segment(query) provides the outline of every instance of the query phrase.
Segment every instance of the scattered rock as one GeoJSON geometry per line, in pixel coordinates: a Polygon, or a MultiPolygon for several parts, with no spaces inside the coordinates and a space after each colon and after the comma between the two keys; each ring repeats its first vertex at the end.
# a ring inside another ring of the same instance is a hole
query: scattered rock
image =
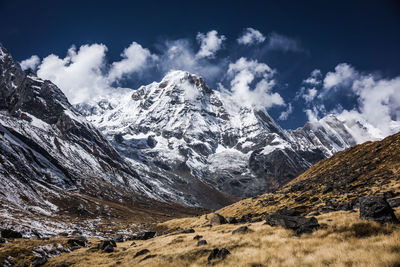
{"type": "Polygon", "coordinates": [[[120,234],[116,234],[114,238],[115,242],[124,242],[125,241],[124,237],[120,234]]]}
{"type": "Polygon", "coordinates": [[[137,243],[133,242],[129,245],[132,246],[136,246],[136,244],[137,243]]]}
{"type": "MultiPolygon", "coordinates": [[[[107,247],[112,247],[112,248],[117,247],[115,240],[105,240],[101,242],[98,246],[98,248],[103,250],[105,251],[107,247]]],[[[108,249],[109,251],[110,249],[110,248],[108,249]]]]}
{"type": "Polygon", "coordinates": [[[188,233],[193,233],[196,231],[193,229],[186,229],[182,231],[180,232],[185,234],[188,233]]]}
{"type": "Polygon", "coordinates": [[[260,221],[263,219],[260,220],[259,218],[261,215],[257,213],[248,213],[250,214],[243,215],[238,221],[238,223],[248,223],[260,221]]]}
{"type": "Polygon", "coordinates": [[[249,230],[247,226],[242,226],[238,228],[233,231],[232,230],[232,234],[240,234],[247,233],[249,230]]]}
{"type": "Polygon", "coordinates": [[[38,256],[35,256],[32,262],[32,267],[36,267],[44,265],[46,262],[47,264],[47,257],[42,255],[38,256]]]}
{"type": "Polygon", "coordinates": [[[132,240],[147,240],[153,238],[156,234],[156,232],[146,231],[142,231],[144,232],[138,232],[133,235],[132,240]]]}
{"type": "Polygon", "coordinates": [[[392,208],[399,207],[400,205],[400,198],[395,198],[397,199],[393,199],[387,200],[389,204],[392,208]]]}
{"type": "Polygon", "coordinates": [[[238,223],[237,219],[233,217],[227,217],[226,220],[228,224],[234,224],[238,223]]]}
{"type": "Polygon", "coordinates": [[[109,244],[109,245],[106,246],[103,250],[104,252],[109,253],[114,252],[114,247],[113,246],[109,244]]]}
{"type": "Polygon", "coordinates": [[[0,244],[7,243],[7,240],[3,238],[0,238],[0,244]]]}
{"type": "Polygon", "coordinates": [[[71,246],[81,247],[85,247],[89,245],[90,245],[90,241],[89,243],[88,241],[85,237],[81,236],[80,237],[72,238],[67,241],[67,244],[71,246]]]}
{"type": "Polygon", "coordinates": [[[141,262],[151,258],[153,258],[157,256],[156,254],[152,254],[150,255],[145,256],[142,260],[139,261],[141,262]]]}
{"type": "Polygon", "coordinates": [[[1,236],[4,238],[22,238],[22,234],[19,232],[9,229],[5,229],[1,230],[1,236]]]}
{"type": "Polygon", "coordinates": [[[219,213],[214,213],[212,218],[211,219],[211,225],[217,225],[226,224],[227,222],[225,218],[221,215],[217,214],[219,213]]]}
{"type": "Polygon", "coordinates": [[[285,228],[293,230],[298,235],[300,235],[304,233],[311,233],[315,230],[319,228],[319,225],[317,220],[315,217],[307,218],[303,216],[293,216],[278,214],[274,213],[266,216],[266,224],[273,226],[282,226],[285,228]]]}
{"type": "Polygon", "coordinates": [[[133,259],[134,258],[135,258],[150,252],[148,249],[144,249],[139,251],[134,255],[133,259]]]}
{"type": "Polygon", "coordinates": [[[383,224],[384,223],[399,223],[399,221],[395,215],[392,208],[383,196],[366,196],[359,199],[360,209],[360,219],[373,220],[383,224]]]}
{"type": "Polygon", "coordinates": [[[199,240],[204,236],[200,235],[196,235],[196,237],[195,235],[193,239],[195,240],[199,240]]]}
{"type": "Polygon", "coordinates": [[[230,252],[225,248],[220,249],[216,248],[212,250],[208,257],[208,263],[210,264],[213,259],[225,259],[228,254],[230,254],[230,252]]]}
{"type": "Polygon", "coordinates": [[[197,246],[206,245],[207,243],[207,241],[205,240],[199,240],[197,244],[197,246]]]}

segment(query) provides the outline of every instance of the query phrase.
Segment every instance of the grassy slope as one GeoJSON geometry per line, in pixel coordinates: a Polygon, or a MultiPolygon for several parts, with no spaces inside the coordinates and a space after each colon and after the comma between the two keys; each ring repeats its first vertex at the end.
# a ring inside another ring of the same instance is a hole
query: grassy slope
{"type": "MultiPolygon", "coordinates": [[[[57,266],[62,263],[70,263],[77,266],[200,266],[206,265],[209,249],[226,247],[232,253],[225,260],[215,263],[222,266],[400,266],[400,225],[381,226],[374,222],[360,221],[358,212],[344,211],[335,211],[316,216],[321,225],[320,229],[311,234],[306,234],[295,238],[292,231],[277,227],[271,227],[260,222],[249,225],[251,232],[243,235],[232,235],[230,232],[241,225],[231,225],[209,226],[210,214],[170,220],[156,225],[161,229],[194,228],[197,233],[187,234],[173,233],[161,236],[145,241],[137,241],[136,247],[129,247],[130,242],[118,243],[117,251],[110,254],[88,248],[84,248],[49,260],[47,266],[57,266]],[[198,247],[193,237],[197,234],[202,235],[209,245],[198,247]],[[133,259],[134,254],[143,249],[150,249],[148,254],[133,259]],[[156,255],[151,258],[145,259],[147,255],[156,255]]],[[[237,202],[218,211],[221,215],[239,217],[251,213],[260,213],[270,212],[284,207],[293,208],[308,212],[319,206],[327,206],[326,201],[337,203],[349,201],[368,194],[381,194],[391,191],[395,194],[400,192],[399,172],[400,168],[400,133],[378,142],[369,142],[336,154],[331,158],[320,162],[277,192],[237,202]],[[326,190],[329,186],[333,190],[326,190]]],[[[6,248],[16,243],[12,242],[0,248],[0,256],[6,248]]],[[[396,215],[400,218],[400,208],[396,208],[396,215]]],[[[98,241],[93,240],[95,246],[98,241]]],[[[51,240],[45,242],[56,242],[51,240]]]]}

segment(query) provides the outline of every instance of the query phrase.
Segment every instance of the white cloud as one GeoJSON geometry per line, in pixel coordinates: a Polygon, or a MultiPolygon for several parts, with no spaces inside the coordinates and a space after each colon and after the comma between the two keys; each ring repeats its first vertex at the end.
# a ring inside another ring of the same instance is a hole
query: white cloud
{"type": "Polygon", "coordinates": [[[288,109],[282,112],[281,113],[278,119],[279,120],[288,120],[286,119],[290,116],[289,115],[293,113],[293,107],[291,103],[290,104],[289,102],[288,109]]]}
{"type": "Polygon", "coordinates": [[[211,30],[213,31],[209,31],[207,34],[199,33],[197,35],[197,39],[200,44],[200,49],[196,55],[197,58],[201,58],[214,57],[216,53],[222,46],[223,41],[227,38],[223,35],[218,36],[218,32],[214,30],[211,30]]]}
{"type": "Polygon", "coordinates": [[[32,69],[31,70],[35,71],[37,67],[40,62],[40,58],[36,55],[32,55],[31,57],[27,59],[22,61],[20,64],[22,70],[32,69]]]}
{"type": "MultiPolygon", "coordinates": [[[[323,80],[322,91],[316,99],[313,91],[313,97],[311,97],[309,89],[308,94],[303,94],[303,97],[313,108],[306,111],[310,121],[316,119],[321,114],[333,113],[343,120],[348,121],[350,126],[359,121],[371,128],[370,131],[380,132],[373,135],[377,136],[386,136],[394,133],[400,130],[400,77],[389,79],[382,78],[371,74],[363,74],[347,63],[341,63],[336,66],[334,71],[327,73],[323,80]],[[344,95],[354,97],[356,101],[353,106],[346,109],[341,107],[327,111],[325,110],[324,102],[331,101],[344,96],[344,95]]],[[[362,136],[357,127],[353,127],[360,141],[364,140],[365,136],[362,136]]]]}
{"type": "Polygon", "coordinates": [[[284,102],[281,96],[277,93],[271,92],[275,82],[273,79],[274,71],[267,65],[263,63],[260,63],[256,60],[249,60],[242,57],[234,63],[229,64],[228,74],[232,79],[230,83],[233,98],[242,105],[247,106],[251,106],[258,109],[269,108],[275,105],[284,105],[284,102]],[[257,82],[254,88],[250,88],[250,84],[254,83],[257,82]]]}
{"type": "Polygon", "coordinates": [[[345,63],[341,63],[335,67],[335,71],[333,72],[328,72],[325,77],[323,83],[324,81],[324,89],[328,90],[334,87],[341,86],[349,86],[349,85],[353,80],[357,78],[357,74],[353,67],[352,67],[348,64],[345,63]]]}
{"type": "Polygon", "coordinates": [[[314,88],[311,88],[306,91],[308,92],[302,95],[302,97],[306,100],[304,101],[309,102],[313,101],[316,96],[318,91],[314,88]]]}
{"type": "Polygon", "coordinates": [[[183,70],[199,75],[203,77],[208,81],[213,81],[221,76],[222,73],[227,64],[223,60],[219,60],[217,63],[213,62],[212,63],[206,58],[200,58],[196,57],[196,53],[188,40],[184,39],[181,39],[173,41],[166,41],[163,46],[161,54],[158,56],[159,58],[157,66],[163,75],[171,70],[183,70]]]}
{"type": "Polygon", "coordinates": [[[149,67],[150,61],[157,60],[157,56],[151,54],[149,50],[144,48],[140,44],[133,42],[129,47],[125,49],[121,55],[123,59],[120,61],[112,63],[112,65],[108,77],[111,82],[121,79],[124,75],[130,74],[134,72],[140,72],[145,68],[149,67]]]}
{"type": "Polygon", "coordinates": [[[270,50],[278,50],[286,52],[291,51],[295,52],[300,51],[302,51],[300,44],[295,40],[285,36],[275,33],[273,33],[268,36],[268,40],[267,47],[270,50]]]}
{"type": "Polygon", "coordinates": [[[237,40],[238,43],[241,44],[246,45],[250,45],[264,42],[266,38],[265,37],[261,32],[253,28],[248,27],[245,31],[237,40]]]}
{"type": "Polygon", "coordinates": [[[112,89],[108,86],[108,82],[103,73],[102,69],[105,63],[105,54],[107,50],[106,46],[102,44],[95,44],[91,45],[83,45],[77,50],[74,46],[69,49],[66,58],[60,58],[53,54],[43,59],[43,60],[38,69],[38,76],[44,79],[50,80],[63,90],[70,102],[74,104],[89,100],[99,95],[107,94],[112,89]]]}

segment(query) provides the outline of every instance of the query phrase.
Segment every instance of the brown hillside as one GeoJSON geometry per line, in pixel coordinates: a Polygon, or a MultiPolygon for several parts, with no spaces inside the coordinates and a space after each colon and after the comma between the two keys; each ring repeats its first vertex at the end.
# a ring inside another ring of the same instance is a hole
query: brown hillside
{"type": "Polygon", "coordinates": [[[319,162],[278,191],[253,198],[243,200],[220,210],[221,214],[228,216],[241,216],[250,213],[260,213],[271,212],[286,207],[305,212],[315,211],[324,212],[338,210],[351,210],[359,197],[370,194],[377,195],[385,195],[389,200],[400,196],[400,132],[381,141],[364,143],[338,153],[329,158],[319,162]]]}

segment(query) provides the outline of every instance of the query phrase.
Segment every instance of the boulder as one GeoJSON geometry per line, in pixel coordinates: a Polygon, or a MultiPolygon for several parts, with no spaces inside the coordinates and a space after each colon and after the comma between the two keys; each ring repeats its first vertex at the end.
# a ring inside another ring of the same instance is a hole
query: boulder
{"type": "Polygon", "coordinates": [[[206,245],[207,243],[207,241],[205,240],[199,240],[197,244],[197,246],[206,245]]]}
{"type": "Polygon", "coordinates": [[[39,255],[41,256],[35,256],[32,262],[32,267],[36,267],[44,265],[46,262],[47,264],[47,257],[45,256],[39,255]]]}
{"type": "Polygon", "coordinates": [[[243,234],[248,232],[249,230],[247,226],[242,226],[238,228],[233,231],[232,230],[232,234],[243,234]]]}
{"type": "Polygon", "coordinates": [[[394,198],[396,199],[392,199],[388,200],[389,205],[393,208],[398,207],[400,206],[400,198],[394,198]]]}
{"type": "Polygon", "coordinates": [[[217,214],[219,213],[214,213],[212,219],[211,217],[211,222],[210,220],[211,225],[217,225],[226,224],[227,222],[225,218],[221,215],[217,214]]]}
{"type": "Polygon", "coordinates": [[[200,235],[196,235],[196,237],[195,235],[193,239],[196,240],[200,240],[203,236],[200,235]]]}
{"type": "Polygon", "coordinates": [[[395,215],[392,208],[387,201],[384,196],[366,196],[359,199],[360,211],[360,218],[367,220],[373,220],[383,224],[386,223],[399,223],[399,221],[395,215]]]}
{"type": "Polygon", "coordinates": [[[266,216],[266,224],[273,226],[282,226],[285,228],[293,230],[296,234],[296,235],[300,235],[304,233],[311,233],[315,230],[319,228],[319,225],[317,220],[315,217],[307,218],[303,216],[294,216],[284,215],[275,213],[266,216]]]}
{"type": "Polygon", "coordinates": [[[117,247],[115,240],[105,240],[101,242],[98,246],[98,248],[104,250],[106,252],[107,252],[106,249],[107,247],[109,251],[111,249],[108,247],[112,247],[112,251],[109,252],[112,252],[114,247],[117,247]]]}
{"type": "Polygon", "coordinates": [[[125,241],[124,237],[120,234],[116,234],[114,238],[115,242],[124,242],[125,241]]]}
{"type": "Polygon", "coordinates": [[[134,259],[135,258],[150,252],[148,249],[144,249],[139,251],[134,255],[134,259]]]}
{"type": "Polygon", "coordinates": [[[67,241],[67,244],[71,246],[75,246],[84,247],[88,246],[90,244],[86,238],[82,236],[79,237],[73,238],[72,238],[67,241]]]}
{"type": "Polygon", "coordinates": [[[196,231],[193,229],[186,229],[182,231],[180,232],[185,234],[188,233],[193,233],[196,231]]]}
{"type": "Polygon", "coordinates": [[[212,260],[217,259],[225,259],[228,254],[230,254],[230,252],[225,248],[220,249],[216,248],[212,250],[208,257],[208,263],[210,264],[212,260]]]}
{"type": "Polygon", "coordinates": [[[114,252],[114,247],[113,246],[109,244],[109,245],[106,246],[103,250],[104,252],[109,253],[114,252]]]}
{"type": "Polygon", "coordinates": [[[234,224],[238,223],[237,219],[233,217],[227,217],[226,220],[228,224],[234,224]]]}
{"type": "Polygon", "coordinates": [[[19,232],[9,229],[5,229],[1,230],[1,236],[4,238],[22,238],[22,234],[19,232]]]}
{"type": "Polygon", "coordinates": [[[142,231],[144,232],[140,232],[134,233],[133,237],[130,239],[135,240],[147,240],[151,238],[155,237],[156,233],[157,232],[146,231],[142,231]]]}

